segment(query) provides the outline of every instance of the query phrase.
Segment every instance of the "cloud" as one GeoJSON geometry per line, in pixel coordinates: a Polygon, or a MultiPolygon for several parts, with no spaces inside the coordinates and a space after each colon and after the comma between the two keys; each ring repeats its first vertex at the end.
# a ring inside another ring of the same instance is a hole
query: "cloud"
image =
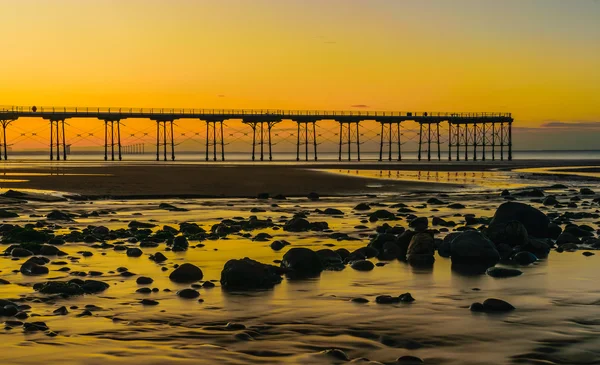
{"type": "Polygon", "coordinates": [[[574,121],[570,122],[560,121],[549,121],[542,124],[542,127],[549,128],[600,128],[600,122],[588,121],[574,121]]]}
{"type": "Polygon", "coordinates": [[[354,104],[356,105],[351,105],[352,108],[367,108],[370,106],[363,104],[354,104]]]}

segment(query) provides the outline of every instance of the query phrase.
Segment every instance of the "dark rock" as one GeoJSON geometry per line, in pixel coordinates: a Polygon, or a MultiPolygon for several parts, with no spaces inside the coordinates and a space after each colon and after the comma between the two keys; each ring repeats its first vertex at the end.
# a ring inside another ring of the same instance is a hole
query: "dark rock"
{"type": "Polygon", "coordinates": [[[464,209],[465,207],[465,205],[459,203],[456,203],[448,205],[448,208],[453,209],[464,209]]]}
{"type": "Polygon", "coordinates": [[[346,354],[341,350],[337,349],[327,349],[329,350],[324,350],[323,353],[325,355],[341,361],[348,361],[350,360],[346,354]]]}
{"type": "Polygon", "coordinates": [[[188,211],[188,210],[184,208],[180,208],[167,203],[160,203],[159,208],[160,209],[162,209],[170,211],[188,211]]]}
{"type": "Polygon", "coordinates": [[[546,206],[553,206],[559,204],[559,203],[555,196],[547,196],[543,201],[543,203],[542,204],[546,206]]]}
{"type": "Polygon", "coordinates": [[[428,223],[428,218],[424,217],[419,217],[414,219],[409,223],[409,227],[413,228],[415,231],[420,232],[424,232],[428,227],[429,221],[428,223]]]}
{"type": "Polygon", "coordinates": [[[504,278],[520,276],[522,273],[522,271],[515,269],[506,268],[498,267],[491,267],[486,271],[487,275],[492,277],[499,278],[504,278]]]}
{"type": "Polygon", "coordinates": [[[323,212],[323,214],[330,215],[342,215],[344,214],[341,210],[332,208],[326,208],[323,212]]]}
{"type": "Polygon", "coordinates": [[[60,210],[54,210],[52,211],[46,215],[46,219],[51,220],[71,221],[72,221],[72,215],[68,213],[59,211],[60,210]]]}
{"type": "Polygon", "coordinates": [[[152,228],[156,227],[156,224],[142,222],[134,221],[136,220],[132,221],[128,224],[129,229],[130,228],[138,228],[136,229],[145,228],[152,228]]]}
{"type": "Polygon", "coordinates": [[[284,231],[295,232],[302,232],[309,231],[311,227],[309,221],[303,218],[296,217],[287,222],[284,226],[284,231]]]}
{"type": "Polygon", "coordinates": [[[351,301],[355,303],[364,304],[365,304],[369,302],[369,300],[365,298],[357,297],[358,298],[353,298],[351,301]]]}
{"type": "Polygon", "coordinates": [[[495,312],[499,313],[502,312],[507,312],[511,311],[515,309],[516,308],[509,303],[500,299],[490,298],[491,299],[486,299],[483,303],[483,308],[486,313],[495,312]]]}
{"type": "Polygon", "coordinates": [[[445,202],[440,200],[440,199],[434,197],[427,200],[427,204],[434,205],[443,205],[448,204],[445,202]]]}
{"type": "Polygon", "coordinates": [[[248,258],[230,260],[225,264],[221,274],[221,284],[224,289],[235,290],[244,290],[269,289],[282,281],[280,269],[272,265],[267,265],[248,258]]]}
{"type": "Polygon", "coordinates": [[[520,221],[526,229],[529,235],[539,238],[545,238],[549,236],[549,225],[550,221],[546,215],[540,211],[526,204],[515,202],[505,202],[496,211],[494,216],[489,226],[489,230],[495,230],[495,226],[501,225],[503,226],[512,221],[520,221]]]}
{"type": "Polygon", "coordinates": [[[338,271],[344,268],[343,260],[340,255],[336,252],[330,249],[323,249],[316,251],[316,253],[320,260],[322,264],[323,269],[330,270],[338,271]]]}
{"type": "Polygon", "coordinates": [[[477,231],[466,231],[455,237],[451,243],[451,259],[453,264],[460,265],[474,265],[484,267],[490,267],[495,265],[500,260],[500,256],[494,244],[486,237],[481,233],[477,231]]]}
{"type": "Polygon", "coordinates": [[[155,262],[159,263],[163,262],[167,260],[167,257],[162,254],[161,252],[157,252],[157,253],[150,256],[150,260],[154,261],[155,262]]]}
{"type": "Polygon", "coordinates": [[[59,315],[67,315],[69,313],[66,307],[65,306],[61,306],[61,307],[53,311],[54,314],[59,315]]]}
{"type": "Polygon", "coordinates": [[[276,240],[278,241],[273,241],[270,246],[274,251],[278,251],[285,247],[285,246],[290,245],[290,243],[284,240],[276,240]]]}
{"type": "Polygon", "coordinates": [[[520,221],[510,221],[503,224],[497,224],[488,228],[485,233],[488,238],[497,245],[505,244],[511,247],[526,245],[529,241],[529,236],[526,228],[520,221]]]}
{"type": "Polygon", "coordinates": [[[154,282],[154,281],[152,278],[143,276],[141,276],[136,279],[136,283],[139,285],[148,285],[154,282]]]}
{"type": "Polygon", "coordinates": [[[595,192],[592,190],[588,188],[581,188],[580,190],[580,194],[583,195],[595,195],[595,192]]]}
{"type": "Polygon", "coordinates": [[[140,249],[136,247],[132,248],[128,248],[126,251],[127,256],[130,257],[140,257],[143,253],[144,252],[140,249]]]}
{"type": "Polygon", "coordinates": [[[0,209],[0,218],[4,219],[9,218],[16,218],[20,216],[16,213],[11,211],[7,211],[6,209],[0,209]]]}
{"type": "Polygon", "coordinates": [[[359,211],[366,211],[371,209],[371,208],[368,204],[364,203],[360,203],[353,208],[353,209],[359,211]]]}
{"type": "Polygon", "coordinates": [[[318,201],[320,198],[319,194],[315,192],[312,192],[307,195],[307,198],[312,201],[318,201]]]}
{"type": "Polygon", "coordinates": [[[533,263],[539,259],[533,254],[529,252],[525,251],[521,251],[514,255],[515,256],[511,259],[515,262],[520,265],[528,265],[533,263]]]}
{"type": "Polygon", "coordinates": [[[177,295],[180,297],[188,299],[194,299],[200,296],[200,293],[197,291],[193,289],[186,288],[177,292],[177,295]]]}
{"type": "Polygon", "coordinates": [[[20,271],[23,275],[31,276],[49,274],[49,269],[44,266],[47,262],[40,257],[32,257],[22,264],[20,271]]]}
{"type": "Polygon", "coordinates": [[[594,253],[587,251],[585,251],[581,254],[587,257],[595,255],[594,253]]]}
{"type": "Polygon", "coordinates": [[[10,252],[12,257],[26,257],[33,256],[33,252],[29,251],[29,250],[19,247],[15,247],[10,252]]]}
{"type": "Polygon", "coordinates": [[[139,302],[143,305],[154,306],[159,304],[159,302],[155,300],[147,299],[143,299],[139,302]]]}
{"type": "Polygon", "coordinates": [[[203,279],[203,273],[201,269],[194,265],[188,263],[184,263],[172,272],[169,277],[172,281],[179,283],[189,283],[198,281],[203,279]]]}
{"type": "Polygon", "coordinates": [[[428,233],[417,233],[412,237],[408,248],[406,257],[409,263],[412,263],[418,265],[423,265],[433,263],[435,250],[435,243],[434,239],[432,235],[428,233]]]}
{"type": "Polygon", "coordinates": [[[397,365],[398,364],[405,364],[409,365],[418,364],[422,364],[425,362],[420,358],[415,356],[405,355],[400,357],[396,360],[397,365]]]}
{"type": "Polygon", "coordinates": [[[294,275],[301,276],[316,276],[320,274],[323,269],[321,261],[315,252],[307,248],[292,248],[282,257],[281,267],[290,270],[294,275]]]}
{"type": "Polygon", "coordinates": [[[369,215],[369,220],[373,222],[374,221],[376,221],[380,219],[387,220],[397,220],[396,215],[392,212],[385,210],[377,210],[369,215]]]}
{"type": "Polygon", "coordinates": [[[369,271],[373,270],[375,266],[372,262],[365,260],[359,260],[361,261],[356,261],[351,264],[351,266],[354,270],[361,271],[369,271]]]}

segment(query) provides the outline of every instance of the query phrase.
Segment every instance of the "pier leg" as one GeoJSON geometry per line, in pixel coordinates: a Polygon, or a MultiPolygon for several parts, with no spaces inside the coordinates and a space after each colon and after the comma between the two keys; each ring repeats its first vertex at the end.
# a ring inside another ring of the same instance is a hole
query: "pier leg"
{"type": "Polygon", "coordinates": [[[296,161],[299,161],[300,145],[300,124],[301,123],[297,122],[297,154],[296,161]]]}
{"type": "Polygon", "coordinates": [[[347,149],[348,155],[348,161],[351,161],[351,125],[349,122],[347,125],[347,137],[348,151],[347,149]]]}
{"type": "Polygon", "coordinates": [[[308,127],[308,123],[306,123],[304,124],[305,142],[305,161],[308,161],[309,157],[308,156],[308,149],[309,151],[308,142],[308,133],[309,135],[308,127]]]}
{"type": "Polygon", "coordinates": [[[263,122],[260,122],[260,160],[263,161],[264,161],[264,129],[263,122]]]}
{"type": "Polygon", "coordinates": [[[54,159],[53,154],[53,121],[50,121],[50,159],[51,161],[54,159]]]}
{"type": "Polygon", "coordinates": [[[428,123],[428,161],[431,161],[431,123],[428,123]]]}
{"type": "Polygon", "coordinates": [[[440,122],[436,123],[437,132],[437,147],[438,157],[438,161],[441,161],[441,157],[440,140],[440,134],[439,127],[439,123],[440,122]]]}
{"type": "Polygon", "coordinates": [[[174,134],[174,125],[173,121],[170,122],[171,132],[171,158],[173,162],[175,159],[175,153],[174,134]]]}
{"type": "Polygon", "coordinates": [[[423,127],[422,123],[419,123],[419,137],[418,154],[418,161],[421,161],[422,140],[422,138],[423,127]]]}
{"type": "Polygon", "coordinates": [[[63,160],[66,161],[67,159],[67,149],[66,144],[65,127],[64,123],[65,124],[64,120],[61,121],[62,129],[62,134],[63,152],[63,160]]]}
{"type": "Polygon", "coordinates": [[[398,122],[397,125],[397,138],[398,156],[398,161],[400,161],[402,160],[401,151],[401,123],[398,122]]]}
{"type": "Polygon", "coordinates": [[[495,161],[495,143],[496,137],[495,124],[497,123],[493,122],[492,123],[492,161],[495,161]]]}
{"type": "Polygon", "coordinates": [[[456,134],[456,161],[460,161],[460,126],[458,123],[455,128],[456,134]]]}
{"type": "Polygon", "coordinates": [[[114,145],[115,145],[114,140],[114,121],[109,122],[111,126],[110,130],[111,134],[111,160],[113,161],[115,160],[114,145]]]}
{"type": "Polygon", "coordinates": [[[482,134],[482,161],[485,161],[486,159],[486,132],[486,124],[485,121],[482,125],[483,129],[482,134]]]}
{"type": "Polygon", "coordinates": [[[476,122],[473,126],[472,139],[473,137],[473,161],[477,161],[477,125],[476,122]]]}
{"type": "Polygon", "coordinates": [[[313,137],[314,155],[314,160],[316,161],[318,160],[317,155],[317,143],[316,126],[316,122],[312,122],[313,133],[313,137]]]}
{"type": "Polygon", "coordinates": [[[505,143],[504,138],[504,123],[501,123],[500,128],[501,126],[500,135],[500,153],[501,161],[505,160],[504,159],[504,147],[505,143]]]}
{"type": "Polygon", "coordinates": [[[388,131],[388,161],[392,161],[392,144],[393,124],[389,123],[388,126],[389,130],[388,131]]]}
{"type": "Polygon", "coordinates": [[[356,124],[356,137],[357,155],[357,161],[359,161],[359,163],[361,159],[360,152],[360,126],[358,121],[356,124]]]}
{"type": "Polygon", "coordinates": [[[448,144],[448,161],[452,161],[452,140],[453,136],[452,129],[453,128],[451,123],[449,121],[448,125],[449,125],[448,144]]]}
{"type": "Polygon", "coordinates": [[[221,139],[220,141],[221,145],[221,151],[222,161],[225,161],[224,141],[223,125],[223,121],[220,121],[220,125],[221,139]]]}
{"type": "Polygon", "coordinates": [[[269,161],[272,161],[272,149],[271,132],[271,127],[272,127],[271,123],[268,123],[268,135],[269,153],[269,161]]]}
{"type": "Polygon", "coordinates": [[[163,122],[163,153],[164,161],[167,161],[167,133],[166,122],[163,122]]]}
{"type": "Polygon", "coordinates": [[[156,142],[156,161],[159,161],[159,152],[160,130],[159,125],[160,127],[160,122],[158,121],[156,121],[157,125],[156,142]]]}
{"type": "Polygon", "coordinates": [[[464,161],[467,162],[468,160],[468,145],[469,126],[470,125],[466,124],[464,126],[464,148],[465,146],[464,161]]]}
{"type": "Polygon", "coordinates": [[[381,126],[380,143],[379,159],[380,163],[382,160],[383,152],[384,134],[384,124],[385,123],[381,122],[381,126]]]}
{"type": "Polygon", "coordinates": [[[117,131],[118,149],[118,156],[120,162],[122,160],[121,143],[120,126],[120,121],[117,121],[117,131]]]}
{"type": "Polygon", "coordinates": [[[209,126],[210,122],[208,121],[206,121],[206,151],[205,160],[208,161],[209,161],[209,126]]]}
{"type": "Polygon", "coordinates": [[[341,163],[342,159],[342,128],[342,124],[343,123],[339,122],[340,123],[339,140],[339,160],[341,163]]]}
{"type": "Polygon", "coordinates": [[[60,143],[59,132],[60,130],[59,123],[60,122],[56,121],[56,158],[58,162],[60,159],[60,143]]]}
{"type": "Polygon", "coordinates": [[[104,152],[105,152],[104,156],[104,160],[107,161],[108,154],[108,123],[105,119],[104,123],[105,125],[105,139],[104,152]]]}
{"type": "Polygon", "coordinates": [[[253,135],[252,152],[252,161],[255,161],[255,154],[256,136],[256,124],[254,124],[252,125],[253,131],[253,135]]]}
{"type": "Polygon", "coordinates": [[[512,161],[512,122],[509,122],[508,125],[508,135],[509,133],[508,140],[508,160],[511,161],[512,161]]]}

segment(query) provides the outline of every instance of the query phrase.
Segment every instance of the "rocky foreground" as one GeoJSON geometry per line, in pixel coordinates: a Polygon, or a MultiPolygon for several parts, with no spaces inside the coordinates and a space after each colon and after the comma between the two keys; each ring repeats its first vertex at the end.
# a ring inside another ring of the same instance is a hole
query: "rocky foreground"
{"type": "MultiPolygon", "coordinates": [[[[251,209],[253,216],[225,219],[208,227],[192,221],[182,222],[177,225],[164,225],[139,219],[127,222],[127,227],[113,229],[103,226],[76,227],[77,221],[107,215],[109,211],[93,211],[86,213],[75,213],[64,210],[53,210],[43,216],[29,215],[36,223],[18,224],[21,213],[18,203],[0,210],[0,215],[5,221],[0,227],[1,244],[5,245],[4,256],[12,261],[13,271],[25,277],[43,278],[31,285],[29,295],[0,299],[0,313],[7,331],[43,332],[52,337],[60,335],[43,322],[35,320],[35,303],[53,304],[73,297],[98,295],[110,291],[112,284],[102,279],[105,275],[117,275],[124,279],[135,280],[139,287],[137,294],[150,294],[161,289],[149,287],[157,278],[138,275],[124,267],[116,267],[109,272],[72,270],[69,266],[86,257],[112,250],[132,258],[145,258],[158,265],[171,282],[190,286],[172,293],[182,299],[200,301],[201,291],[218,286],[230,293],[273,289],[285,280],[303,280],[318,277],[325,271],[355,270],[361,272],[376,270],[388,262],[398,260],[418,268],[433,267],[437,260],[450,260],[455,273],[465,275],[486,275],[496,278],[507,278],[522,275],[521,268],[547,258],[549,254],[570,251],[600,249],[597,228],[589,224],[576,224],[580,220],[592,221],[599,219],[598,208],[600,200],[588,187],[575,192],[564,186],[553,186],[547,190],[564,192],[551,195],[538,188],[513,192],[503,191],[500,195],[505,202],[497,204],[492,217],[486,217],[468,213],[468,207],[443,194],[428,198],[418,207],[399,202],[394,204],[361,202],[352,208],[352,218],[360,218],[361,224],[355,228],[367,233],[359,237],[329,228],[328,217],[350,217],[350,213],[334,208],[308,210],[297,207],[291,218],[259,218],[259,214],[266,213],[265,204],[251,209]],[[204,247],[206,242],[223,241],[235,236],[258,242],[266,242],[281,258],[270,264],[252,259],[252,252],[245,252],[223,263],[220,280],[205,280],[202,264],[195,262],[169,264],[170,255],[204,247]],[[336,247],[314,250],[292,240],[277,239],[273,233],[278,231],[286,233],[287,237],[301,236],[307,233],[316,233],[338,241],[336,247]],[[90,249],[80,251],[75,255],[66,253],[68,247],[74,244],[84,244],[90,249]],[[53,271],[73,277],[53,278],[53,271]],[[436,215],[442,208],[455,214],[436,215]],[[354,247],[363,241],[362,247],[349,249],[342,246],[354,247]]],[[[349,299],[356,304],[407,305],[420,300],[407,292],[381,295],[371,299],[359,296],[349,299]]],[[[488,298],[471,304],[470,311],[496,314],[520,310],[501,298],[488,298]]],[[[55,316],[67,316],[74,310],[77,317],[91,316],[96,308],[61,305],[52,311],[55,316]]],[[[271,197],[262,193],[257,200],[277,209],[277,203],[287,200],[284,196],[271,197]]],[[[324,352],[334,361],[350,361],[349,356],[337,348],[324,352]]],[[[187,212],[186,208],[164,203],[157,208],[171,212],[187,212]]],[[[424,360],[410,356],[397,358],[397,363],[419,363],[424,360]]],[[[144,298],[139,301],[142,306],[155,306],[161,304],[159,300],[144,298]]],[[[243,333],[244,325],[229,323],[229,329],[243,333]]],[[[318,193],[307,196],[309,201],[319,201],[318,193]]],[[[0,285],[11,285],[9,281],[0,277],[0,285]]],[[[26,195],[16,196],[12,193],[11,198],[26,200],[26,195]]],[[[584,256],[594,256],[592,251],[583,251],[584,256]]]]}

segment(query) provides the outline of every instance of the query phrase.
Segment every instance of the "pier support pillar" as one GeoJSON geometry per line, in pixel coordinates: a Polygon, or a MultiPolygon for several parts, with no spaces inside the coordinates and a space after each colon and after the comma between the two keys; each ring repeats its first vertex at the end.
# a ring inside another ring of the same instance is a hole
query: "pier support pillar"
{"type": "Polygon", "coordinates": [[[304,160],[309,162],[309,145],[313,145],[313,155],[314,161],[318,161],[317,149],[316,120],[294,120],[297,124],[297,136],[296,161],[300,161],[300,156],[301,146],[304,145],[304,160]]]}
{"type": "Polygon", "coordinates": [[[2,160],[2,155],[4,158],[4,160],[8,160],[7,146],[7,130],[6,132],[8,125],[14,120],[8,120],[0,119],[0,128],[1,126],[0,133],[1,133],[0,140],[0,160],[2,160]]]}
{"type": "Polygon", "coordinates": [[[209,157],[211,148],[212,146],[213,161],[217,161],[218,150],[220,146],[221,161],[225,160],[224,142],[223,125],[223,120],[206,120],[206,149],[205,160],[208,161],[211,159],[209,157]]]}
{"type": "Polygon", "coordinates": [[[347,160],[352,162],[352,145],[355,144],[356,146],[356,151],[357,161],[360,161],[360,121],[356,120],[357,121],[336,121],[340,124],[339,143],[339,153],[338,157],[339,161],[342,161],[342,157],[343,147],[345,144],[347,147],[347,160]]]}
{"type": "Polygon", "coordinates": [[[109,146],[111,151],[111,156],[110,160],[115,162],[115,144],[117,147],[118,160],[122,160],[121,142],[120,131],[120,120],[116,119],[111,120],[107,119],[103,121],[105,125],[104,132],[104,160],[107,161],[108,159],[108,152],[109,146]]]}
{"type": "Polygon", "coordinates": [[[65,131],[65,124],[64,119],[58,119],[54,120],[50,120],[50,161],[54,160],[54,156],[53,152],[56,151],[55,157],[58,162],[61,158],[61,145],[62,147],[62,155],[64,160],[67,160],[67,149],[65,131]]]}
{"type": "Polygon", "coordinates": [[[508,160],[511,161],[512,161],[512,121],[508,122],[508,160]]]}
{"type": "Polygon", "coordinates": [[[429,122],[419,122],[419,137],[418,156],[418,160],[421,161],[422,155],[423,144],[426,143],[427,145],[427,160],[431,162],[431,148],[432,142],[437,144],[437,151],[438,161],[441,160],[441,150],[439,129],[439,125],[440,121],[433,121],[429,122]],[[427,130],[425,134],[423,126],[427,124],[427,130]],[[432,131],[431,125],[436,124],[436,128],[432,131]],[[425,137],[425,140],[422,138],[425,137]]]}
{"type": "Polygon", "coordinates": [[[264,151],[265,144],[267,144],[269,156],[269,161],[272,161],[272,143],[271,130],[275,124],[281,123],[279,119],[274,121],[243,121],[243,123],[249,125],[253,130],[252,157],[252,161],[256,161],[256,150],[257,144],[260,148],[260,161],[264,161],[265,149],[264,151]],[[257,141],[257,131],[259,140],[257,141]]]}
{"type": "Polygon", "coordinates": [[[175,159],[174,127],[174,120],[154,120],[157,124],[156,143],[156,161],[160,161],[160,151],[162,146],[163,156],[163,160],[167,162],[168,151],[170,148],[171,156],[171,160],[174,161],[175,159]]]}
{"type": "Polygon", "coordinates": [[[401,122],[388,122],[378,121],[381,125],[380,146],[379,161],[383,161],[383,154],[386,149],[387,151],[387,161],[393,161],[393,155],[394,145],[396,145],[397,153],[397,161],[402,161],[401,148],[401,122]]]}

